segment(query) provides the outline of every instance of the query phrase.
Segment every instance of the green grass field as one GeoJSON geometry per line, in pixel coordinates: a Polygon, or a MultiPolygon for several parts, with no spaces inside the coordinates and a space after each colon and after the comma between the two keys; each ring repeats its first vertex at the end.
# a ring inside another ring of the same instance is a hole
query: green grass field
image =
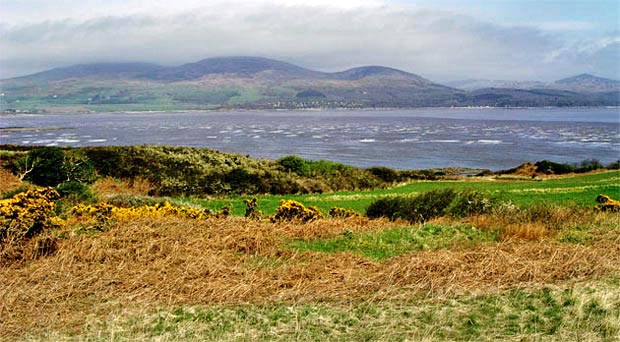
{"type": "MultiPolygon", "coordinates": [[[[594,206],[596,197],[600,194],[606,194],[614,198],[620,198],[620,171],[610,171],[601,173],[582,175],[538,181],[520,180],[476,180],[454,181],[418,181],[388,189],[353,192],[339,192],[326,194],[294,195],[279,196],[271,195],[263,195],[257,196],[260,210],[267,214],[273,214],[281,199],[293,199],[299,201],[308,206],[313,204],[326,213],[333,206],[341,207],[354,210],[360,213],[364,213],[367,206],[374,200],[383,196],[412,195],[433,190],[449,188],[457,190],[475,190],[484,192],[501,201],[510,201],[519,206],[525,207],[537,204],[554,204],[563,205],[594,206]]],[[[178,199],[179,201],[218,210],[225,206],[232,207],[234,215],[243,215],[245,208],[243,200],[252,197],[244,196],[206,199],[188,198],[178,199]]]]}

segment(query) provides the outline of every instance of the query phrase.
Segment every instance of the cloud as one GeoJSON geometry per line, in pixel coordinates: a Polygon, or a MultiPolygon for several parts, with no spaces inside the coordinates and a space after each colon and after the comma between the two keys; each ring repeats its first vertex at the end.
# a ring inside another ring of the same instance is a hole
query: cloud
{"type": "MultiPolygon", "coordinates": [[[[52,15],[33,22],[20,22],[16,13],[11,22],[0,27],[0,77],[14,76],[54,67],[81,63],[111,61],[144,61],[171,65],[193,62],[206,57],[233,55],[254,55],[280,59],[321,70],[338,70],[361,65],[385,65],[400,68],[436,80],[467,78],[516,79],[554,79],[581,72],[586,54],[579,52],[581,57],[569,54],[571,47],[559,36],[541,29],[523,26],[503,26],[448,12],[415,9],[369,0],[360,5],[355,1],[336,2],[323,0],[307,5],[300,1],[257,1],[230,3],[217,0],[204,7],[201,1],[181,0],[190,11],[167,11],[170,2],[152,1],[146,12],[138,6],[123,6],[120,1],[111,0],[104,9],[109,14],[83,15],[80,8],[66,17],[57,18],[52,15]]],[[[608,45],[597,45],[593,39],[588,55],[602,60],[599,66],[596,58],[590,61],[589,68],[609,77],[617,63],[609,61],[608,45]]],[[[93,0],[84,0],[86,7],[93,0]]]]}

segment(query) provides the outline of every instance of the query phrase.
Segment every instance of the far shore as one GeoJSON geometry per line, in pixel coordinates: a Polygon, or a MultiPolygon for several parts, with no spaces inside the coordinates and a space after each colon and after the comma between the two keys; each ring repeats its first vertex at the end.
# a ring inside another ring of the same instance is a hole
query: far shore
{"type": "Polygon", "coordinates": [[[501,109],[511,110],[530,109],[620,109],[620,106],[544,106],[538,107],[516,106],[507,107],[503,106],[463,106],[439,107],[382,107],[340,108],[320,107],[322,108],[275,108],[271,109],[261,108],[235,108],[225,107],[194,109],[176,109],[154,110],[122,110],[100,111],[92,110],[81,107],[79,108],[63,108],[61,111],[54,108],[49,108],[38,110],[24,110],[16,112],[3,110],[0,115],[36,115],[59,114],[87,114],[110,113],[138,114],[153,113],[177,113],[222,112],[310,112],[333,111],[344,111],[342,112],[355,111],[384,112],[400,110],[460,110],[501,109]]]}

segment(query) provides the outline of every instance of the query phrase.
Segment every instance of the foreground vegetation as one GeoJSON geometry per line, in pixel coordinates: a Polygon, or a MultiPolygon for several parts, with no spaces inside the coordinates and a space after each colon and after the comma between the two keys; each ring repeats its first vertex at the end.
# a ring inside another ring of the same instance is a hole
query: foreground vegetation
{"type": "Polygon", "coordinates": [[[479,340],[528,341],[551,340],[615,341],[620,339],[620,208],[620,171],[611,171],[578,175],[524,177],[512,174],[458,179],[432,173],[437,180],[410,180],[411,172],[350,169],[338,177],[361,175],[382,180],[377,187],[347,192],[248,196],[236,191],[190,197],[184,190],[164,198],[159,181],[164,174],[181,181],[191,180],[171,166],[182,160],[197,166],[186,173],[199,178],[217,169],[236,170],[240,165],[251,173],[260,170],[284,175],[295,181],[314,179],[328,184],[333,173],[319,171],[325,164],[289,157],[276,162],[247,160],[235,155],[238,165],[218,154],[204,151],[192,156],[182,149],[137,147],[75,150],[4,151],[5,162],[13,171],[0,167],[0,172],[0,247],[0,340],[76,340],[109,341],[166,340],[384,341],[479,340]],[[105,174],[103,160],[116,152],[116,158],[107,167],[118,175],[105,174]],[[36,172],[31,161],[42,151],[59,159],[38,158],[36,172]],[[213,158],[207,171],[198,168],[208,158],[213,158]],[[49,181],[52,188],[31,184],[49,181]]]}

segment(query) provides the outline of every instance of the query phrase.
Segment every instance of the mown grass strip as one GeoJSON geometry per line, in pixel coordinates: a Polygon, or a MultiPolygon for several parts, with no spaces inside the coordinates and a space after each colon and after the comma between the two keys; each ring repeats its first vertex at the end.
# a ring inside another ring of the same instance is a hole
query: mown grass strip
{"type": "Polygon", "coordinates": [[[399,227],[373,232],[356,233],[348,230],[344,231],[341,237],[327,239],[297,240],[290,243],[290,247],[298,251],[310,251],[326,253],[332,253],[349,252],[360,255],[373,260],[380,261],[388,259],[408,252],[424,250],[433,250],[451,247],[458,245],[469,246],[484,242],[497,240],[497,231],[482,231],[470,225],[448,225],[426,224],[421,226],[413,226],[399,227]]]}

